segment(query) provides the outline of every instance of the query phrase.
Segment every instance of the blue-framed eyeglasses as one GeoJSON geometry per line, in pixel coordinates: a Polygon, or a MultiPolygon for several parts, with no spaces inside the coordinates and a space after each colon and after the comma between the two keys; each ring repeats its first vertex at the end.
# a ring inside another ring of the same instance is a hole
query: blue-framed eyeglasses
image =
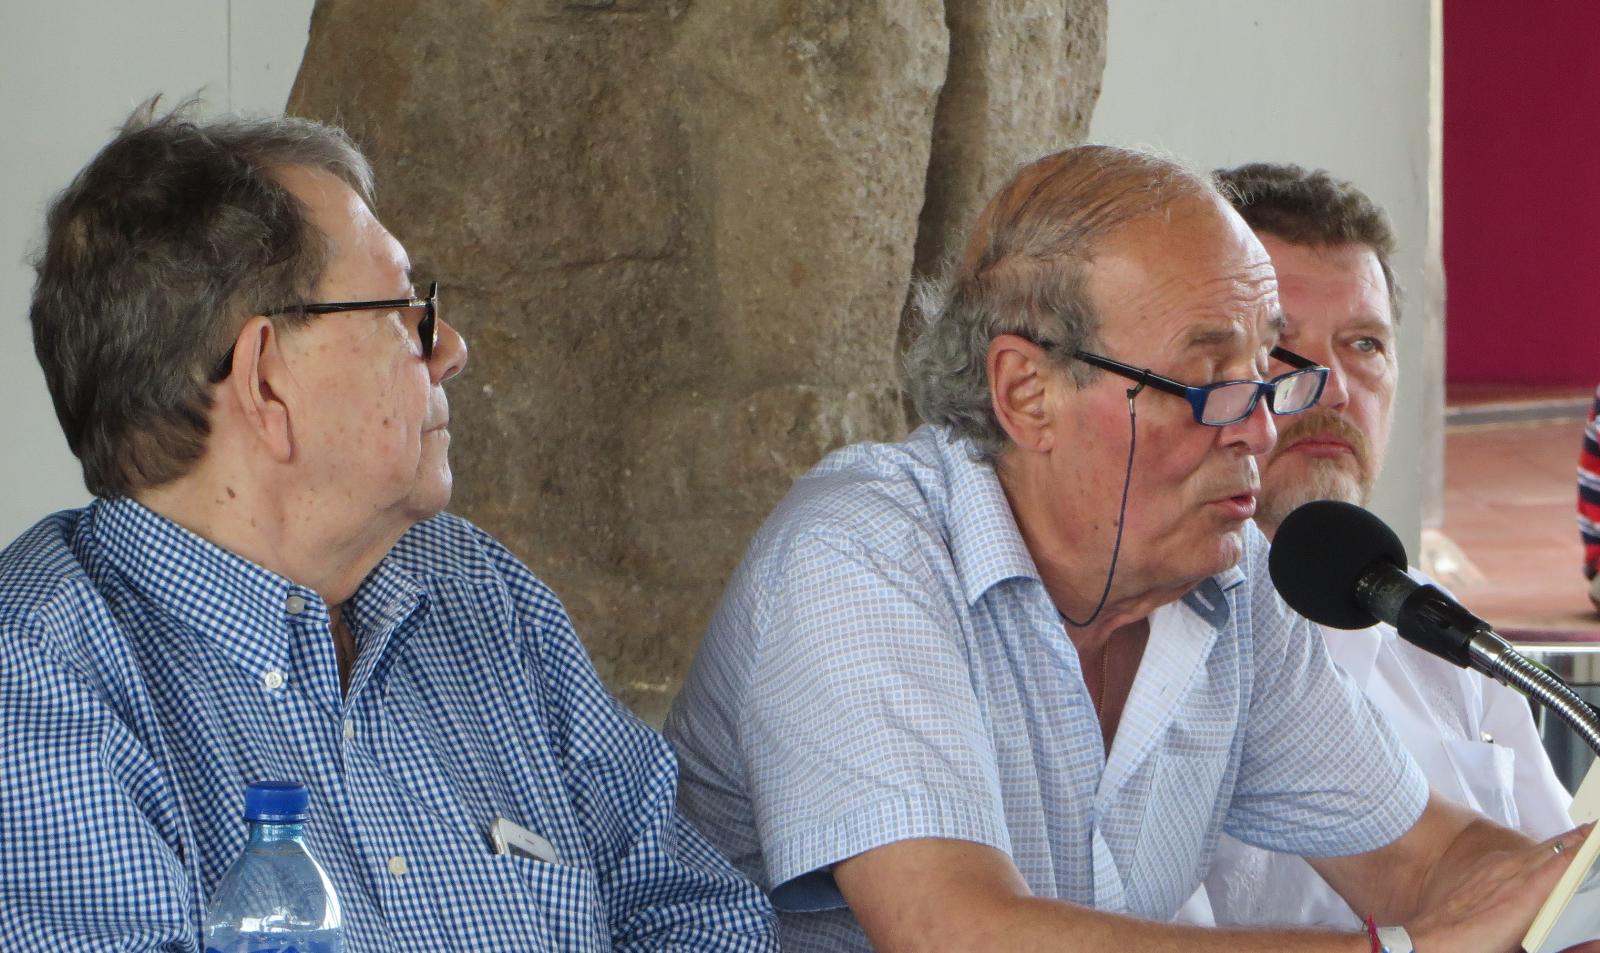
{"type": "MultiPolygon", "coordinates": [[[[1221,427],[1242,421],[1251,415],[1263,395],[1267,397],[1269,411],[1280,416],[1300,413],[1316,405],[1324,389],[1329,372],[1327,368],[1282,347],[1274,347],[1270,353],[1271,357],[1296,369],[1269,381],[1253,380],[1232,380],[1196,387],[1156,374],[1148,368],[1139,368],[1082,350],[1072,353],[1075,359],[1160,391],[1184,398],[1189,402],[1196,422],[1206,426],[1221,427]]],[[[1050,348],[1049,342],[1039,342],[1042,347],[1050,348]]]]}

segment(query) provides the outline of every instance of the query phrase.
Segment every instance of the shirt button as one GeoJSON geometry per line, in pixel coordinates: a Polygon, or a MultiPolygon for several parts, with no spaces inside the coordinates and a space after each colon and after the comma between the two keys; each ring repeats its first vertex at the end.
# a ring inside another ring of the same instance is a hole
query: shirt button
{"type": "Polygon", "coordinates": [[[263,682],[266,688],[270,690],[275,690],[279,689],[283,686],[285,679],[282,673],[277,670],[272,670],[265,673],[263,677],[263,682]]]}
{"type": "Polygon", "coordinates": [[[397,878],[402,876],[408,871],[408,866],[404,857],[400,855],[394,855],[388,861],[387,866],[390,873],[397,878]]]}
{"type": "Polygon", "coordinates": [[[288,614],[297,616],[304,612],[306,605],[306,601],[301,595],[289,595],[285,601],[285,608],[288,614]]]}
{"type": "Polygon", "coordinates": [[[352,720],[347,719],[343,722],[342,733],[344,740],[349,741],[353,740],[355,733],[355,727],[352,720]]]}

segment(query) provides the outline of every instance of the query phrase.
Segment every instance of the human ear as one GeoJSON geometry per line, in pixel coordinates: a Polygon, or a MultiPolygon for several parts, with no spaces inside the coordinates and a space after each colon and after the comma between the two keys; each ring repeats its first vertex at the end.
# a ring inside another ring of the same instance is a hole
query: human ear
{"type": "Polygon", "coordinates": [[[283,381],[287,371],[279,346],[280,336],[271,321],[262,316],[255,316],[246,322],[235,341],[231,371],[224,385],[224,399],[232,400],[239,415],[254,438],[275,462],[286,463],[293,457],[293,437],[290,410],[273,384],[274,380],[283,381]]]}
{"type": "Polygon", "coordinates": [[[1052,376],[1045,351],[1038,345],[1018,335],[1002,334],[991,340],[986,358],[991,404],[998,421],[1016,447],[1025,451],[1044,452],[1053,448],[1054,435],[1050,425],[1052,418],[1046,385],[1052,376]]]}

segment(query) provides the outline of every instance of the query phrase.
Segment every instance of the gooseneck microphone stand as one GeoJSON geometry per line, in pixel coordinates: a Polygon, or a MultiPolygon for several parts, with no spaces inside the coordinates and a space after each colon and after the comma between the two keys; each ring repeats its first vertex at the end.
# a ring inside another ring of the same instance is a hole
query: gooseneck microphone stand
{"type": "Polygon", "coordinates": [[[1600,756],[1600,716],[1564,682],[1529,660],[1486,625],[1468,643],[1467,650],[1474,660],[1474,667],[1533,698],[1568,724],[1596,753],[1600,756]]]}
{"type": "Polygon", "coordinates": [[[1392,624],[1403,639],[1457,666],[1472,669],[1524,693],[1561,718],[1600,756],[1600,715],[1560,679],[1527,659],[1489,625],[1434,585],[1420,583],[1405,572],[1408,561],[1402,542],[1382,520],[1358,506],[1343,501],[1319,500],[1297,507],[1279,524],[1269,555],[1269,570],[1275,586],[1291,608],[1317,623],[1343,629],[1365,628],[1380,620],[1392,624]]]}

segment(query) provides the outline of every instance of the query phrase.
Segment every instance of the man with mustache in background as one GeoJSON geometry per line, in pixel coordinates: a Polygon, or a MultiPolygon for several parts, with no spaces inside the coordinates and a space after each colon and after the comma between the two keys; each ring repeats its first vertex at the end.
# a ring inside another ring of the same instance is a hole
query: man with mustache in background
{"type": "MultiPolygon", "coordinates": [[[[1270,538],[1291,510],[1313,500],[1334,499],[1365,505],[1380,472],[1390,432],[1398,368],[1395,346],[1399,301],[1390,261],[1395,242],[1385,213],[1358,189],[1321,171],[1309,172],[1297,166],[1257,163],[1217,172],[1218,183],[1268,252],[1277,275],[1280,302],[1287,322],[1281,345],[1330,369],[1318,406],[1280,422],[1278,443],[1262,459],[1262,486],[1256,524],[1270,538]]],[[[1329,653],[1389,720],[1436,792],[1539,840],[1567,830],[1569,799],[1542,748],[1527,702],[1517,693],[1474,672],[1460,669],[1401,640],[1392,626],[1382,624],[1360,631],[1323,629],[1329,653]]],[[[1225,835],[1205,884],[1217,925],[1356,927],[1362,920],[1301,858],[1249,846],[1225,835]]]]}

